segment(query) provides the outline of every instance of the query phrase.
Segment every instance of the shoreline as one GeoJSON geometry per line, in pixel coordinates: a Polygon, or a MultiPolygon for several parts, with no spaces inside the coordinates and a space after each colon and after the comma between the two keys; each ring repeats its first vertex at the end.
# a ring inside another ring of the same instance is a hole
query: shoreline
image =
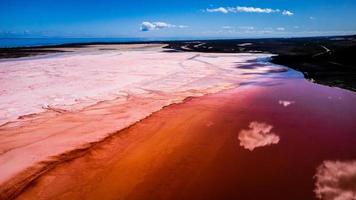
{"type": "MultiPolygon", "coordinates": [[[[188,97],[180,102],[173,103],[165,106],[158,110],[153,112],[146,116],[122,128],[123,129],[116,130],[104,137],[104,138],[97,141],[90,142],[82,146],[72,150],[67,151],[52,157],[50,160],[42,161],[38,164],[41,166],[32,166],[23,171],[18,175],[10,179],[6,182],[0,185],[1,186],[0,193],[0,199],[14,199],[19,196],[22,192],[28,188],[33,184],[43,175],[48,172],[52,170],[61,164],[66,163],[83,156],[93,149],[100,145],[109,141],[118,134],[128,129],[155,114],[171,106],[179,104],[183,104],[188,101],[195,98],[200,98],[198,97],[188,97]]],[[[207,95],[212,95],[210,94],[204,94],[207,95]]]]}
{"type": "MultiPolygon", "coordinates": [[[[237,86],[245,82],[249,85],[249,80],[256,80],[260,77],[268,78],[268,74],[274,73],[276,69],[284,69],[280,66],[270,66],[266,63],[259,69],[235,69],[237,61],[241,63],[236,66],[253,65],[249,62],[244,61],[252,58],[256,59],[256,55],[249,54],[231,55],[226,54],[222,55],[204,54],[198,57],[194,54],[177,54],[178,58],[182,56],[187,58],[188,71],[168,78],[160,77],[152,82],[144,82],[145,87],[128,93],[121,98],[109,101],[101,101],[97,104],[81,109],[73,110],[63,109],[56,106],[37,116],[32,116],[17,123],[8,124],[0,127],[1,147],[0,163],[4,163],[0,167],[5,176],[1,177],[1,193],[7,197],[11,197],[28,184],[35,178],[49,169],[47,167],[59,162],[63,159],[67,159],[67,152],[81,153],[85,149],[124,128],[131,125],[173,103],[181,102],[185,99],[217,92],[237,86]],[[243,74],[252,70],[261,73],[258,75],[243,74]],[[200,68],[200,75],[196,76],[188,70],[199,71],[200,68]],[[185,73],[193,75],[190,81],[185,73]],[[159,91],[153,90],[162,83],[159,91]],[[207,78],[201,75],[207,71],[207,78]],[[18,155],[31,155],[31,157],[23,157],[18,155]],[[177,82],[178,77],[185,78],[177,82]],[[170,86],[166,84],[174,84],[170,86]]],[[[171,62],[174,54],[154,52],[154,55],[158,55],[159,61],[165,55],[169,56],[171,62]]],[[[38,59],[33,62],[39,62],[42,66],[42,61],[47,59],[38,59]]],[[[46,60],[56,61],[60,58],[51,58],[46,60]]],[[[98,55],[112,55],[107,53],[98,55]]],[[[148,58],[153,59],[150,53],[148,58]]],[[[100,56],[98,60],[104,60],[100,56]]],[[[26,99],[27,105],[30,100],[26,99]]]]}
{"type": "MultiPolygon", "coordinates": [[[[0,63],[0,77],[5,85],[0,94],[0,107],[3,111],[0,121],[1,127],[8,123],[30,119],[38,113],[48,110],[59,112],[70,112],[81,109],[101,101],[121,97],[125,99],[130,93],[149,93],[155,90],[154,82],[165,84],[159,77],[163,76],[174,85],[186,87],[187,93],[191,88],[193,92],[199,88],[219,87],[220,82],[223,86],[242,82],[265,74],[283,71],[283,66],[273,66],[268,62],[261,63],[258,73],[247,73],[254,68],[247,68],[236,70],[241,65],[251,65],[259,61],[259,59],[273,56],[268,54],[213,54],[209,53],[203,54],[191,52],[175,54],[168,53],[161,49],[162,44],[142,45],[118,45],[107,51],[101,52],[102,46],[93,46],[70,53],[64,54],[28,57],[23,59],[7,60],[0,63]],[[28,101],[22,98],[18,105],[14,104],[16,97],[16,93],[8,89],[23,91],[23,97],[27,94],[31,97],[28,101]],[[167,56],[167,65],[159,63],[159,58],[154,58],[156,52],[158,56],[167,56]],[[219,67],[209,61],[210,57],[221,63],[226,62],[227,67],[219,67]],[[184,86],[184,83],[175,82],[172,75],[178,74],[188,85],[184,86]],[[216,74],[231,70],[232,74],[221,74],[227,76],[225,80],[216,74]],[[144,61],[146,59],[154,66],[153,70],[144,68],[149,68],[144,61]],[[96,70],[94,65],[109,65],[101,70],[96,70]],[[198,76],[189,72],[201,70],[202,74],[198,76]],[[124,65],[132,65],[138,69],[131,72],[129,67],[124,65]],[[241,58],[245,60],[232,63],[233,58],[241,58]],[[91,85],[90,90],[75,94],[91,85]],[[123,69],[114,62],[123,62],[123,69]],[[208,75],[214,79],[209,86],[208,75]],[[122,81],[115,78],[114,74],[122,77],[122,81]],[[140,56],[142,60],[129,60],[140,56]],[[109,84],[103,85],[100,79],[102,79],[109,84]],[[39,76],[40,80],[33,80],[34,76],[39,76]],[[20,77],[23,81],[19,82],[15,78],[20,77]],[[198,81],[197,86],[193,85],[194,80],[198,81]],[[45,93],[41,90],[47,91],[51,89],[50,93],[45,93]],[[82,71],[79,77],[76,71],[82,71]],[[140,86],[148,84],[149,88],[140,86]],[[16,109],[25,111],[17,113],[16,109]],[[240,77],[235,80],[233,76],[240,77]],[[277,70],[271,70],[271,66],[277,70]],[[141,72],[139,70],[151,70],[141,72]],[[37,95],[31,95],[34,91],[37,95]],[[222,60],[226,56],[226,61],[222,60]],[[67,93],[75,93],[70,95],[67,93]]],[[[169,90],[169,86],[163,86],[163,90],[169,90]]]]}
{"type": "MultiPolygon", "coordinates": [[[[244,44],[248,44],[249,41],[253,41],[276,40],[286,40],[290,39],[295,40],[318,39],[323,39],[327,38],[332,39],[336,38],[336,39],[352,37],[356,36],[356,35],[352,34],[345,35],[338,35],[320,36],[300,37],[278,38],[280,37],[264,38],[225,38],[197,39],[199,38],[191,39],[162,39],[146,41],[142,40],[132,41],[101,41],[103,42],[98,41],[78,42],[72,42],[55,44],[27,46],[5,47],[0,47],[0,50],[9,49],[37,49],[63,47],[80,47],[92,45],[115,45],[138,44],[160,44],[179,43],[183,42],[188,43],[201,42],[220,41],[235,42],[237,41],[244,44]]],[[[1,39],[28,39],[26,38],[0,38],[1,39]]],[[[48,39],[46,38],[27,38],[30,39],[48,39]]],[[[65,38],[53,38],[56,39],[67,39],[65,38]]],[[[90,38],[78,38],[81,39],[92,39],[90,38]]],[[[114,40],[121,38],[113,38],[114,40]]],[[[76,39],[74,38],[67,38],[70,39],[76,39]]]]}
{"type": "MultiPolygon", "coordinates": [[[[137,126],[166,110],[195,101],[226,93],[230,90],[241,91],[276,87],[284,81],[300,81],[305,85],[298,72],[292,70],[286,71],[284,67],[259,60],[268,56],[261,54],[221,54],[188,52],[174,53],[168,53],[156,46],[145,48],[139,45],[134,47],[130,45],[125,46],[119,45],[118,49],[98,53],[102,46],[89,47],[84,51],[68,55],[65,60],[71,63],[71,59],[85,60],[97,56],[98,61],[105,61],[109,63],[115,63],[107,59],[123,56],[127,61],[120,58],[120,62],[129,64],[137,67],[142,66],[147,66],[147,59],[152,61],[157,55],[157,61],[161,62],[162,57],[166,56],[170,64],[162,67],[171,66],[169,70],[176,65],[183,70],[178,73],[174,70],[172,75],[147,79],[148,81],[139,81],[131,92],[125,90],[120,93],[122,97],[118,97],[112,100],[103,99],[97,103],[80,109],[68,109],[68,107],[49,106],[46,112],[20,121],[0,127],[1,146],[0,164],[0,169],[6,176],[1,177],[1,187],[0,196],[5,199],[14,198],[44,174],[62,163],[66,163],[70,160],[75,160],[97,146],[125,131],[130,127],[137,126]],[[139,66],[132,63],[132,57],[140,61],[139,66]],[[147,54],[149,55],[142,60],[136,58],[147,54]],[[32,155],[32,157],[23,157],[18,155],[32,155]],[[124,56],[116,51],[125,52],[124,56]]],[[[62,63],[61,56],[53,58],[41,58],[33,60],[32,66],[46,65],[42,61],[51,61],[51,65],[58,63],[62,63]]],[[[352,96],[352,92],[315,85],[314,87],[333,93],[352,96]]],[[[293,99],[286,101],[281,98],[278,103],[284,106],[295,103],[293,99]]],[[[124,71],[124,74],[129,75],[132,71],[124,71]]],[[[149,66],[159,67],[153,62],[149,66]]],[[[24,62],[28,65],[28,59],[17,63],[24,62]]],[[[161,69],[152,74],[158,74],[161,69]]],[[[110,67],[110,74],[114,73],[110,67]]],[[[85,65],[86,72],[89,66],[85,65]]],[[[91,76],[85,76],[88,80],[91,76]]],[[[99,80],[105,80],[105,76],[99,80]]],[[[32,102],[27,99],[26,103],[32,102]]],[[[97,72],[94,77],[98,77],[97,72]]]]}
{"type": "MultiPolygon", "coordinates": [[[[19,195],[22,191],[28,187],[35,181],[45,173],[54,168],[58,165],[64,163],[82,156],[91,149],[98,145],[105,142],[120,132],[130,128],[131,127],[154,114],[166,108],[177,104],[181,104],[194,98],[200,98],[195,96],[189,96],[182,100],[165,105],[160,108],[149,113],[148,115],[138,118],[131,123],[125,125],[120,128],[116,128],[112,129],[112,132],[106,132],[100,131],[105,135],[101,137],[103,138],[98,138],[92,141],[87,141],[80,145],[76,145],[75,148],[69,150],[58,154],[54,154],[44,159],[39,162],[32,164],[20,171],[15,176],[11,177],[4,182],[0,182],[0,199],[13,199],[19,195]]],[[[39,123],[43,123],[46,119],[55,117],[59,117],[66,113],[61,113],[59,114],[49,111],[42,113],[38,113],[39,118],[39,123]]],[[[86,112],[92,110],[91,108],[97,109],[96,107],[100,106],[100,104],[112,104],[111,107],[116,107],[115,100],[110,100],[106,101],[100,102],[98,104],[85,108],[82,110],[74,112],[73,115],[75,115],[82,112],[86,112]]],[[[10,121],[9,126],[5,125],[6,128],[0,127],[0,133],[7,129],[27,127],[26,123],[21,122],[19,127],[17,126],[13,127],[10,121]]],[[[8,151],[0,153],[0,160],[2,160],[2,155],[8,153],[8,151]]],[[[203,95],[210,95],[207,93],[203,95]]],[[[35,119],[35,125],[37,120],[35,119]]],[[[63,122],[62,125],[66,125],[63,122]]],[[[44,126],[43,124],[40,126],[44,126]]]]}
{"type": "Polygon", "coordinates": [[[97,45],[109,46],[116,45],[153,44],[159,44],[164,45],[168,52],[194,52],[217,53],[262,53],[275,54],[271,62],[287,66],[303,73],[307,80],[332,87],[339,87],[356,92],[356,63],[352,56],[356,48],[356,35],[346,36],[310,37],[304,38],[272,38],[250,39],[232,39],[210,40],[183,40],[171,41],[125,42],[94,42],[53,45],[32,47],[14,48],[0,48],[0,59],[25,57],[55,53],[70,53],[70,49],[75,49],[75,51],[97,45]]]}
{"type": "MultiPolygon", "coordinates": [[[[98,143],[85,154],[62,165],[58,165],[36,181],[20,195],[18,199],[34,199],[43,198],[72,199],[101,197],[107,199],[122,197],[126,199],[180,199],[193,198],[198,199],[207,193],[217,197],[251,197],[252,187],[243,186],[258,184],[263,185],[271,181],[275,184],[269,186],[276,189],[259,195],[277,198],[290,194],[290,189],[294,188],[294,199],[308,199],[313,197],[314,182],[312,178],[317,167],[326,159],[351,159],[356,155],[355,151],[349,152],[354,140],[347,139],[354,127],[351,121],[343,121],[343,113],[354,113],[346,106],[353,100],[346,97],[356,98],[353,93],[316,85],[305,80],[292,78],[285,80],[275,88],[256,84],[238,87],[216,93],[188,99],[181,103],[169,105],[127,128],[117,132],[107,139],[98,143]],[[264,145],[253,150],[244,149],[237,137],[239,130],[245,129],[252,120],[273,126],[273,132],[280,137],[280,141],[275,144],[264,145]],[[317,123],[324,114],[319,112],[319,108],[308,104],[329,105],[331,109],[328,113],[338,110],[343,112],[329,118],[323,118],[325,123],[317,123]],[[296,149],[302,145],[309,150],[310,159],[302,159],[304,154],[296,149]],[[298,120],[305,112],[309,113],[311,122],[303,125],[303,120],[298,120]],[[319,149],[335,152],[330,156],[318,156],[319,149]],[[294,180],[286,183],[284,174],[297,173],[301,176],[287,178],[294,180]],[[332,108],[333,103],[327,98],[330,94],[342,107],[332,108]],[[290,106],[280,105],[280,99],[294,101],[290,106]],[[272,174],[262,176],[260,167],[256,167],[256,163],[272,174]],[[329,141],[334,141],[336,146],[341,139],[343,146],[331,147],[329,141]],[[305,139],[312,134],[316,140],[305,143],[305,139]],[[286,166],[277,160],[286,159],[291,162],[286,166]],[[296,169],[294,164],[306,162],[296,169]],[[312,95],[323,90],[323,95],[312,95]],[[293,160],[288,159],[291,155],[296,155],[293,160]],[[276,156],[275,160],[265,154],[276,156]],[[340,95],[346,99],[337,100],[340,95]],[[300,92],[310,94],[301,96],[300,92]],[[321,145],[313,146],[316,141],[321,145]],[[252,179],[253,184],[247,181],[252,179]],[[281,191],[280,187],[287,189],[281,191]],[[255,160],[256,155],[259,160],[255,160]],[[338,130],[337,134],[333,131],[338,130]]],[[[277,79],[262,81],[272,84],[282,81],[277,79]]]]}

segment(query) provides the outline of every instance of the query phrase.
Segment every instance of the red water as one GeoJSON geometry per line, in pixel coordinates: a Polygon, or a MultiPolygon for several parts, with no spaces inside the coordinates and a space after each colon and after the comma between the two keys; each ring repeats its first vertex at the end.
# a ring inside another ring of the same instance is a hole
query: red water
{"type": "Polygon", "coordinates": [[[340,89],[317,85],[299,78],[290,78],[284,75],[279,77],[250,84],[217,94],[191,99],[184,103],[167,107],[133,126],[118,133],[110,139],[97,145],[84,156],[60,165],[37,180],[38,181],[20,195],[18,199],[176,199],[315,199],[317,195],[315,191],[317,181],[320,187],[329,186],[335,190],[321,193],[325,200],[343,195],[347,199],[356,193],[356,166],[353,162],[356,158],[356,93],[340,89]],[[334,178],[322,183],[322,176],[334,178]],[[318,167],[323,170],[320,176],[316,177],[318,167]],[[329,161],[329,165],[323,167],[323,161],[329,161]],[[342,177],[337,174],[332,173],[342,173],[342,177]]]}

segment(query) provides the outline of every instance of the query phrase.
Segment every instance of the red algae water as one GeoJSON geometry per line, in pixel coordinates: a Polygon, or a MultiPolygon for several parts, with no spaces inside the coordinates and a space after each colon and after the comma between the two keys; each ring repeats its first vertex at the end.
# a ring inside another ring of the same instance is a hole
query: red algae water
{"type": "Polygon", "coordinates": [[[101,51],[109,45],[92,45],[66,53],[53,56],[42,56],[19,59],[1,60],[0,65],[0,82],[2,87],[0,94],[0,199],[8,199],[16,196],[36,178],[64,160],[68,159],[119,131],[130,126],[169,105],[182,102],[189,97],[197,97],[233,88],[241,84],[258,79],[273,71],[285,71],[284,66],[275,66],[271,64],[258,64],[260,59],[270,58],[270,54],[229,54],[186,52],[175,53],[167,52],[162,49],[163,44],[138,44],[134,45],[110,45],[110,50],[101,51]]]}
{"type": "Polygon", "coordinates": [[[19,195],[18,199],[168,199],[315,199],[356,199],[356,94],[345,90],[318,85],[305,80],[292,71],[257,81],[243,84],[239,87],[215,94],[189,99],[182,103],[169,106],[130,127],[119,132],[103,142],[97,144],[81,157],[60,164],[39,178],[19,195]]]}

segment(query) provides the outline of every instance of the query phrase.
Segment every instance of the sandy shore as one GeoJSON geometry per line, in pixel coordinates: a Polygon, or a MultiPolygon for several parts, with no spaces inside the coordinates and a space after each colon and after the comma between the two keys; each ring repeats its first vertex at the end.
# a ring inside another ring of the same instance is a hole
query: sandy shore
{"type": "Polygon", "coordinates": [[[35,179],[58,164],[74,157],[79,156],[82,152],[116,132],[137,122],[168,105],[181,102],[188,97],[200,96],[251,83],[261,78],[268,78],[268,72],[284,71],[282,67],[273,66],[269,64],[256,64],[256,59],[268,57],[270,55],[256,54],[205,54],[189,52],[173,53],[164,52],[158,45],[142,45],[126,46],[115,45],[108,47],[95,46],[74,53],[45,57],[5,61],[0,63],[0,76],[2,87],[0,98],[1,111],[0,144],[0,189],[1,198],[10,198],[16,196],[35,179]]]}

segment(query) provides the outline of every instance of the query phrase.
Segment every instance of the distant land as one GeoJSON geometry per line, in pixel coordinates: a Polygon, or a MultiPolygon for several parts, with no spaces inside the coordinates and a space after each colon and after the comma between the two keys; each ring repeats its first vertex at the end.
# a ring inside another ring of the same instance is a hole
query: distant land
{"type": "Polygon", "coordinates": [[[15,58],[53,53],[58,53],[67,52],[64,48],[69,47],[81,48],[88,45],[107,44],[129,44],[152,43],[168,44],[165,48],[169,51],[186,51],[199,52],[222,53],[269,53],[276,54],[271,61],[276,64],[281,64],[302,72],[307,79],[320,84],[347,89],[352,91],[356,91],[356,34],[349,36],[310,37],[302,38],[287,38],[253,39],[232,39],[210,40],[188,40],[166,41],[150,41],[118,40],[98,40],[93,39],[87,41],[78,39],[69,40],[63,44],[47,45],[28,47],[0,48],[0,59],[9,58],[15,58]]]}
{"type": "Polygon", "coordinates": [[[266,39],[223,40],[219,40],[190,42],[173,42],[168,44],[167,48],[184,51],[214,52],[229,53],[233,52],[238,53],[254,52],[259,53],[272,53],[277,55],[272,58],[273,63],[287,66],[303,73],[306,78],[321,84],[338,87],[351,90],[356,92],[356,35],[350,36],[317,37],[307,38],[288,38],[266,39]]]}

